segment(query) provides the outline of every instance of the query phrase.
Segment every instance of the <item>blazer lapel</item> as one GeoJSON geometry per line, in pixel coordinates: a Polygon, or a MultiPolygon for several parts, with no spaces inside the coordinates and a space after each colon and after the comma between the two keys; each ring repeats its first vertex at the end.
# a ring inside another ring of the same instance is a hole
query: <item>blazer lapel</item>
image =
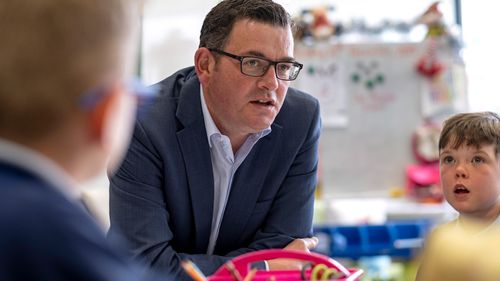
{"type": "Polygon", "coordinates": [[[250,153],[239,168],[232,184],[231,190],[224,214],[216,246],[216,252],[219,248],[223,251],[232,245],[224,245],[224,241],[233,241],[235,237],[241,237],[243,231],[245,230],[245,226],[253,211],[262,189],[265,176],[269,173],[270,165],[273,161],[268,156],[275,155],[276,147],[282,141],[281,126],[273,123],[271,134],[259,140],[250,153]]]}
{"type": "Polygon", "coordinates": [[[213,195],[214,197],[212,166],[208,142],[201,107],[199,81],[198,79],[191,79],[181,91],[177,113],[177,117],[184,126],[183,129],[177,132],[177,136],[184,160],[190,192],[192,209],[194,216],[194,221],[196,237],[195,246],[197,250],[202,252],[207,250],[210,235],[213,209],[213,195]]]}

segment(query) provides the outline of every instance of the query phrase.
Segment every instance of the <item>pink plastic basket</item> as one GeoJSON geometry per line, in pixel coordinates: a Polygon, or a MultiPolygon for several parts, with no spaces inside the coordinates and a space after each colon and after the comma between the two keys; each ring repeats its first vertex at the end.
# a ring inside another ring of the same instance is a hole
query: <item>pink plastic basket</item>
{"type": "MultiPolygon", "coordinates": [[[[330,279],[328,280],[351,281],[359,280],[363,274],[363,270],[355,268],[347,269],[337,261],[326,256],[314,253],[306,253],[301,251],[287,250],[272,250],[262,250],[253,252],[239,256],[231,260],[235,268],[242,277],[247,276],[251,265],[256,262],[280,258],[294,259],[311,263],[311,266],[303,272],[300,270],[257,270],[251,281],[266,281],[274,279],[277,281],[307,281],[311,280],[311,268],[322,263],[329,268],[333,268],[344,275],[338,279],[330,279]]],[[[208,281],[236,281],[227,267],[223,265],[212,275],[208,279],[208,281]]]]}

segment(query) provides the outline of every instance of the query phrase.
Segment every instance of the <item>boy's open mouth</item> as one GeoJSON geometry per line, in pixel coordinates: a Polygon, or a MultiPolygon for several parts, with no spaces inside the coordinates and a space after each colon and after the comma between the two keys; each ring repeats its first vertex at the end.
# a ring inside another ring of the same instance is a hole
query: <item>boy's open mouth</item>
{"type": "Polygon", "coordinates": [[[454,189],[454,193],[459,194],[468,193],[470,192],[465,186],[461,184],[457,184],[454,189]]]}

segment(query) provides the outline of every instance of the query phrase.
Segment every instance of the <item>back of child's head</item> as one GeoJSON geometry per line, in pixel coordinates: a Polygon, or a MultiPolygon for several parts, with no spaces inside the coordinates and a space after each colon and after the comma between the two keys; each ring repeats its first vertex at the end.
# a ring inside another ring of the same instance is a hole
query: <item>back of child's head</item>
{"type": "Polygon", "coordinates": [[[56,129],[71,116],[75,116],[80,95],[85,92],[101,85],[111,78],[124,76],[133,62],[129,62],[135,43],[132,39],[138,22],[137,10],[139,1],[129,0],[0,0],[0,134],[21,137],[31,140],[44,136],[56,129]]]}
{"type": "Polygon", "coordinates": [[[500,152],[500,117],[498,114],[491,112],[474,112],[472,113],[460,113],[451,117],[444,122],[439,141],[439,150],[441,150],[448,146],[454,149],[456,149],[463,145],[472,146],[478,148],[484,145],[494,145],[496,155],[498,156],[500,152]]]}

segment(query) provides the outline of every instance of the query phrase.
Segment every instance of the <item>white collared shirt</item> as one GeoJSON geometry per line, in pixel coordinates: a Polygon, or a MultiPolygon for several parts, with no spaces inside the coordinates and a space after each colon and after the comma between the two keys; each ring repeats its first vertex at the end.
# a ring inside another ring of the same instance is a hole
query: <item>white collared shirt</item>
{"type": "Polygon", "coordinates": [[[271,132],[271,128],[269,127],[259,132],[249,135],[243,144],[235,154],[233,154],[231,143],[229,138],[221,133],[214,122],[206,104],[202,88],[200,84],[200,90],[201,102],[205,126],[210,149],[214,181],[214,205],[211,228],[211,231],[207,254],[213,254],[218,236],[221,222],[229,195],[234,175],[238,168],[245,159],[257,141],[271,132]]]}
{"type": "Polygon", "coordinates": [[[76,183],[63,169],[52,160],[38,152],[22,145],[0,138],[0,160],[26,170],[34,174],[54,187],[72,201],[77,201],[81,196],[76,183]]]}

